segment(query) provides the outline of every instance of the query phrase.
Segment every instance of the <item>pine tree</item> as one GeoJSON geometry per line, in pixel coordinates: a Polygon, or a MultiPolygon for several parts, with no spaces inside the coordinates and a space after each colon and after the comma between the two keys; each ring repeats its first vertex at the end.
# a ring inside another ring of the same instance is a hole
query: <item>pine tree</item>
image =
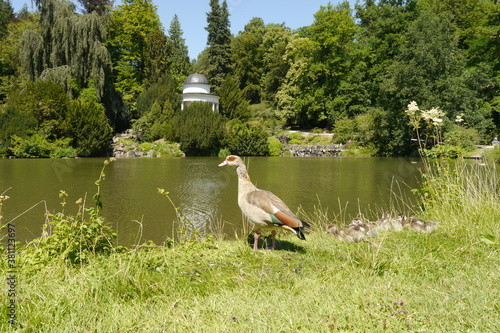
{"type": "Polygon", "coordinates": [[[171,66],[170,71],[174,77],[175,77],[180,81],[191,73],[192,69],[192,66],[189,58],[188,49],[185,43],[185,39],[183,37],[183,32],[177,15],[174,15],[169,27],[168,33],[169,39],[172,46],[171,59],[171,66]]]}
{"type": "Polygon", "coordinates": [[[9,1],[1,0],[0,1],[0,40],[4,37],[7,32],[7,25],[9,21],[13,18],[13,9],[9,1]]]}
{"type": "Polygon", "coordinates": [[[208,78],[215,90],[221,87],[226,75],[232,73],[231,50],[231,35],[230,28],[229,13],[226,0],[224,0],[221,6],[218,0],[210,0],[211,11],[207,15],[207,21],[208,25],[206,29],[208,32],[208,38],[207,42],[208,48],[208,78]]]}
{"type": "Polygon", "coordinates": [[[111,8],[113,4],[113,0],[78,0],[79,4],[80,2],[84,7],[86,13],[91,13],[95,11],[97,14],[101,15],[108,12],[110,8],[111,8]]]}

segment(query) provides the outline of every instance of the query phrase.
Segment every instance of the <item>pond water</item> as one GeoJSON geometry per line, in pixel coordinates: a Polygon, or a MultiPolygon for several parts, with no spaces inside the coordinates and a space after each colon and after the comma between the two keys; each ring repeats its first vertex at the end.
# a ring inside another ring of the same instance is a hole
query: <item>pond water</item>
{"type": "MultiPolygon", "coordinates": [[[[149,239],[159,244],[174,234],[176,216],[174,208],[168,199],[158,193],[158,187],[170,192],[170,198],[183,216],[203,229],[209,223],[224,221],[224,231],[229,238],[234,237],[235,233],[241,234],[242,218],[237,202],[237,177],[234,167],[216,167],[224,159],[213,157],[189,157],[185,158],[153,158],[119,159],[107,166],[101,191],[103,206],[101,213],[118,231],[118,242],[124,245],[137,244],[149,239]]],[[[392,193],[412,199],[411,189],[419,186],[419,169],[422,165],[419,159],[338,157],[319,158],[275,157],[247,157],[246,161],[252,181],[257,187],[274,192],[295,212],[313,215],[315,207],[319,207],[333,217],[339,215],[346,223],[360,212],[373,219],[383,210],[388,209],[394,200],[392,193]]],[[[5,191],[10,198],[2,207],[3,223],[11,221],[16,225],[17,239],[23,243],[40,236],[46,210],[53,212],[61,211],[59,191],[64,190],[68,195],[65,213],[76,214],[78,207],[75,203],[79,198],[85,198],[87,207],[93,205],[93,196],[97,190],[95,183],[103,166],[104,159],[89,158],[85,159],[0,159],[0,194],[5,191]]]]}

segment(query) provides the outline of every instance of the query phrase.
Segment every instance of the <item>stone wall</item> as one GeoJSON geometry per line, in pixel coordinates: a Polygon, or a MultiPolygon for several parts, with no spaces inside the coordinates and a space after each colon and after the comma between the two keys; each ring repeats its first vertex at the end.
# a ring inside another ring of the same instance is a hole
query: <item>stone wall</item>
{"type": "Polygon", "coordinates": [[[119,158],[149,157],[163,157],[167,156],[180,157],[185,157],[181,150],[178,143],[168,143],[161,139],[151,143],[140,143],[138,140],[138,135],[132,130],[128,130],[124,133],[115,135],[113,139],[112,148],[114,157],[119,158]]]}
{"type": "Polygon", "coordinates": [[[323,157],[340,156],[342,151],[346,150],[345,145],[338,144],[316,145],[293,145],[285,144],[284,146],[282,155],[287,156],[287,155],[297,157],[323,157]]]}

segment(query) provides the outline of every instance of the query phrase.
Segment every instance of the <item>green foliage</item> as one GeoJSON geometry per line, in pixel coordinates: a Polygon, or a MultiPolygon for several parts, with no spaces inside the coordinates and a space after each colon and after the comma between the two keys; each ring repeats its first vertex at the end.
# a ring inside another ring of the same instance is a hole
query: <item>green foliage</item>
{"type": "Polygon", "coordinates": [[[231,34],[228,8],[226,0],[223,1],[221,5],[219,4],[219,0],[210,0],[210,6],[211,10],[207,14],[207,25],[206,29],[208,33],[207,46],[208,44],[207,55],[207,76],[216,92],[222,85],[226,76],[232,72],[231,49],[231,34]]]}
{"type": "Polygon", "coordinates": [[[161,139],[174,140],[175,138],[173,132],[171,120],[175,112],[179,111],[180,100],[177,88],[177,84],[172,76],[163,76],[160,80],[149,87],[139,95],[137,102],[137,114],[141,116],[137,121],[133,123],[133,128],[142,133],[141,139],[145,141],[153,141],[161,139]]]}
{"type": "Polygon", "coordinates": [[[232,41],[232,56],[234,64],[234,72],[241,82],[241,87],[244,87],[244,93],[246,98],[253,104],[261,103],[261,92],[260,81],[262,77],[264,68],[263,63],[264,59],[263,54],[264,49],[262,47],[265,28],[262,18],[253,18],[244,28],[232,41]]]}
{"type": "Polygon", "coordinates": [[[255,156],[266,156],[270,154],[270,147],[268,141],[268,133],[260,126],[254,126],[247,123],[234,122],[228,124],[228,128],[224,142],[224,146],[232,153],[237,155],[246,156],[252,155],[255,156]]]}
{"type": "Polygon", "coordinates": [[[280,156],[281,154],[281,152],[284,146],[278,138],[274,137],[268,137],[269,155],[272,156],[280,156]]]}
{"type": "Polygon", "coordinates": [[[448,144],[443,145],[439,144],[434,146],[430,149],[425,149],[421,151],[422,155],[429,158],[444,158],[455,159],[464,156],[467,150],[460,146],[456,146],[448,144]]]}
{"type": "Polygon", "coordinates": [[[175,115],[172,120],[172,126],[175,138],[180,144],[180,148],[188,155],[217,155],[224,135],[224,124],[223,117],[219,114],[213,111],[210,103],[198,102],[194,102],[188,106],[183,110],[175,115]]]}
{"type": "Polygon", "coordinates": [[[66,90],[70,93],[74,93],[75,86],[69,83],[75,83],[78,89],[91,87],[95,89],[98,98],[104,98],[104,90],[110,79],[111,62],[109,53],[104,45],[106,38],[106,19],[95,12],[83,15],[75,14],[75,6],[72,2],[49,0],[37,0],[36,4],[40,13],[39,19],[40,31],[30,30],[22,35],[21,61],[22,67],[32,82],[36,80],[42,75],[58,83],[65,83],[66,90]]]}
{"type": "Polygon", "coordinates": [[[38,80],[37,82],[29,83],[25,89],[21,93],[19,97],[13,103],[18,111],[28,117],[31,113],[35,117],[38,123],[38,130],[49,138],[54,139],[61,135],[61,125],[68,109],[69,101],[65,91],[61,85],[48,81],[38,80]]]}
{"type": "Polygon", "coordinates": [[[171,60],[171,65],[169,69],[170,73],[175,76],[178,82],[182,82],[184,78],[192,73],[192,65],[190,61],[188,50],[183,37],[183,32],[178,16],[175,14],[171,21],[170,26],[168,32],[169,41],[172,45],[171,60]]]}
{"type": "Polygon", "coordinates": [[[337,121],[335,125],[334,134],[337,141],[341,143],[347,143],[347,142],[355,139],[356,137],[357,126],[355,120],[346,118],[342,118],[337,121]]]}
{"type": "Polygon", "coordinates": [[[18,157],[49,157],[52,150],[52,147],[49,141],[42,135],[37,133],[31,136],[26,139],[24,139],[15,135],[12,136],[12,145],[11,150],[13,154],[18,157]]]}
{"type": "Polygon", "coordinates": [[[86,263],[91,255],[109,255],[114,249],[114,239],[118,236],[99,214],[102,204],[100,197],[100,192],[105,169],[107,165],[116,159],[111,158],[105,161],[98,180],[96,182],[97,192],[94,196],[96,207],[85,207],[85,201],[80,198],[76,203],[78,206],[78,212],[74,215],[69,215],[65,213],[66,199],[68,195],[65,191],[61,190],[59,196],[61,203],[62,211],[58,213],[52,214],[48,213],[46,222],[43,226],[42,236],[30,242],[27,247],[29,255],[29,260],[33,260],[32,265],[36,267],[42,266],[52,261],[59,260],[71,264],[82,264],[86,263]]]}
{"type": "Polygon", "coordinates": [[[90,255],[99,254],[105,255],[110,253],[113,248],[113,244],[116,234],[105,222],[103,218],[99,216],[94,208],[88,208],[84,209],[80,208],[80,212],[75,216],[62,213],[51,214],[47,217],[48,221],[43,226],[43,235],[38,239],[33,240],[28,246],[34,253],[30,259],[39,265],[43,265],[53,260],[62,260],[72,264],[82,264],[87,262],[90,255]]]}
{"type": "Polygon", "coordinates": [[[179,157],[183,156],[183,152],[179,149],[178,144],[165,142],[164,140],[159,140],[154,142],[144,142],[139,145],[139,149],[140,149],[146,157],[151,151],[153,157],[159,156],[164,157],[179,157]]]}
{"type": "Polygon", "coordinates": [[[487,161],[493,164],[498,163],[500,162],[500,146],[498,145],[497,145],[492,149],[490,149],[486,151],[484,151],[483,156],[485,159],[487,161]]]}
{"type": "Polygon", "coordinates": [[[447,145],[457,146],[467,151],[472,151],[477,148],[474,146],[479,143],[479,135],[478,131],[473,128],[467,128],[460,126],[455,125],[452,130],[450,130],[444,134],[444,139],[447,145]]]}
{"type": "Polygon", "coordinates": [[[7,26],[9,22],[13,17],[13,9],[9,1],[1,0],[0,1],[0,40],[2,40],[3,39],[7,32],[7,26]]]}
{"type": "Polygon", "coordinates": [[[77,150],[79,156],[95,156],[104,153],[109,146],[109,141],[112,136],[112,129],[108,123],[104,108],[102,105],[96,102],[92,102],[77,100],[69,102],[68,110],[63,122],[62,127],[63,132],[66,137],[72,138],[72,144],[77,150]]]}
{"type": "Polygon", "coordinates": [[[228,119],[230,120],[234,119],[238,119],[242,121],[246,121],[250,116],[249,105],[249,101],[245,98],[245,94],[243,92],[239,87],[239,83],[232,75],[228,75],[224,81],[218,92],[220,96],[220,113],[228,119]]]}
{"type": "Polygon", "coordinates": [[[0,156],[4,156],[7,155],[8,148],[12,145],[12,136],[15,135],[21,138],[24,138],[31,134],[38,124],[37,120],[31,113],[25,114],[17,111],[11,107],[7,107],[5,112],[0,112],[0,156]]]}
{"type": "Polygon", "coordinates": [[[121,94],[127,106],[130,110],[132,118],[138,118],[136,111],[136,100],[144,87],[146,72],[153,80],[164,65],[162,62],[166,61],[166,56],[163,52],[167,46],[159,17],[155,6],[151,0],[126,0],[112,12],[112,20],[109,29],[108,47],[112,56],[113,68],[116,74],[116,80],[115,87],[121,94]],[[149,36],[149,50],[159,54],[147,53],[148,37],[149,36]],[[144,59],[147,55],[148,60],[144,59]]]}
{"type": "Polygon", "coordinates": [[[26,138],[22,138],[15,135],[12,136],[12,146],[9,148],[12,154],[17,157],[29,158],[34,157],[50,157],[57,158],[68,157],[72,158],[78,156],[78,151],[70,145],[71,138],[68,138],[55,140],[54,142],[49,141],[46,137],[37,133],[26,138]]]}

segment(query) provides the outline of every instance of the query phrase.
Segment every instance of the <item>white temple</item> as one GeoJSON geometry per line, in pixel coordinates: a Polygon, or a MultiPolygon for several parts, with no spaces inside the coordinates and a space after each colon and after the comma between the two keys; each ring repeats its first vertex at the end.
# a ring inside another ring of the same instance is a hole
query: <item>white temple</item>
{"type": "Polygon", "coordinates": [[[184,80],[183,87],[182,101],[181,106],[181,111],[192,102],[207,102],[212,104],[212,111],[219,111],[219,96],[214,95],[210,93],[210,86],[208,81],[206,77],[201,74],[191,74],[184,80]]]}

